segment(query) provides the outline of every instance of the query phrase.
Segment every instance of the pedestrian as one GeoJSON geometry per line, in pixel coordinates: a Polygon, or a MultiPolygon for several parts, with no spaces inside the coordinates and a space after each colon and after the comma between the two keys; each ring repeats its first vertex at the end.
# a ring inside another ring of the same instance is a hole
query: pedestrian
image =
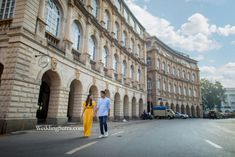
{"type": "Polygon", "coordinates": [[[94,100],[93,102],[92,96],[90,93],[87,97],[86,101],[83,102],[83,110],[82,112],[81,119],[83,119],[84,133],[84,137],[90,137],[91,133],[92,124],[93,122],[94,112],[96,104],[94,100]],[[84,114],[84,118],[83,116],[84,114]]]}
{"type": "Polygon", "coordinates": [[[106,97],[106,92],[104,91],[99,92],[101,93],[101,97],[98,101],[98,104],[96,108],[96,113],[98,112],[99,121],[100,125],[100,130],[101,136],[100,134],[99,138],[108,137],[108,133],[107,120],[108,116],[110,116],[110,99],[106,97]]]}

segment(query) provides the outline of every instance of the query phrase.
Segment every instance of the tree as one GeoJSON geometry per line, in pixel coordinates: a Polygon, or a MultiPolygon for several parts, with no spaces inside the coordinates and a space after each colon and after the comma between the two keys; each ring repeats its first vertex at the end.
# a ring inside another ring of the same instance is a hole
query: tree
{"type": "Polygon", "coordinates": [[[210,110],[215,108],[215,107],[219,109],[220,111],[221,106],[221,102],[225,100],[225,90],[223,86],[219,81],[215,81],[214,83],[209,81],[210,80],[205,79],[201,79],[201,87],[202,101],[204,105],[205,109],[210,109],[210,110]]]}

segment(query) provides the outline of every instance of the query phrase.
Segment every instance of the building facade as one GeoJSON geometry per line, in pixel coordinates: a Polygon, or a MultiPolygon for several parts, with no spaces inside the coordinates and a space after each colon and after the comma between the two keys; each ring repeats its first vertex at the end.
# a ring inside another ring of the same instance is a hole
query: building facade
{"type": "Polygon", "coordinates": [[[222,102],[221,108],[222,112],[235,112],[235,88],[225,88],[225,100],[226,101],[222,102]]]}
{"type": "Polygon", "coordinates": [[[122,0],[8,0],[2,0],[0,7],[0,34],[1,32],[0,48],[0,132],[4,133],[16,130],[35,128],[35,125],[39,123],[54,124],[63,124],[69,121],[80,122],[79,118],[82,110],[81,104],[89,93],[92,94],[95,101],[100,97],[99,91],[105,90],[108,96],[111,100],[111,116],[113,119],[132,118],[139,117],[140,113],[146,108],[145,103],[147,101],[146,86],[146,82],[147,68],[145,63],[146,57],[145,30],[122,0]]]}
{"type": "Polygon", "coordinates": [[[155,37],[149,37],[146,39],[147,45],[147,59],[148,73],[147,77],[148,105],[148,111],[151,111],[152,106],[161,105],[166,106],[176,112],[185,113],[192,117],[202,117],[202,113],[203,109],[201,104],[200,82],[199,69],[197,65],[197,61],[193,60],[186,55],[178,52],[172,49],[155,37]]]}

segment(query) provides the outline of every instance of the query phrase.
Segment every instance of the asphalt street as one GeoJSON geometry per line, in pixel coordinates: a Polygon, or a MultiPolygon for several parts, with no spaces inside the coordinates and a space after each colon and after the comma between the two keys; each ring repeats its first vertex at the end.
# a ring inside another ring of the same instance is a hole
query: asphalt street
{"type": "Polygon", "coordinates": [[[125,123],[109,123],[109,138],[98,139],[99,133],[98,125],[94,124],[92,137],[83,139],[81,130],[71,131],[61,131],[57,132],[53,131],[40,131],[34,130],[12,133],[14,134],[0,136],[0,157],[24,157],[28,156],[41,157],[41,156],[48,157],[54,156],[61,157],[69,156],[73,157],[77,156],[82,157],[159,157],[235,157],[235,119],[216,120],[200,119],[188,119],[184,120],[178,119],[173,120],[160,120],[138,121],[133,121],[125,123]]]}

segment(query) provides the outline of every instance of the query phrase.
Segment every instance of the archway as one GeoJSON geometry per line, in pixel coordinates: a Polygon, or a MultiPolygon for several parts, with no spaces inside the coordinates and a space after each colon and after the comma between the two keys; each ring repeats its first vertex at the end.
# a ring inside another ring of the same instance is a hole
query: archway
{"type": "Polygon", "coordinates": [[[143,99],[140,99],[139,102],[139,118],[143,112],[144,108],[143,99]]]}
{"type": "Polygon", "coordinates": [[[168,110],[169,108],[169,103],[167,101],[165,105],[168,110]]]}
{"type": "Polygon", "coordinates": [[[59,75],[55,72],[51,70],[49,70],[43,74],[41,81],[40,92],[39,90],[38,107],[39,105],[36,116],[38,119],[38,123],[45,123],[48,118],[56,118],[57,113],[59,101],[59,97],[60,83],[61,82],[60,79],[59,75]]]}
{"type": "Polygon", "coordinates": [[[81,82],[77,80],[73,80],[70,86],[69,99],[67,113],[68,121],[79,121],[80,119],[81,110],[82,106],[82,86],[81,82]]]}
{"type": "Polygon", "coordinates": [[[176,112],[180,112],[180,109],[179,104],[176,104],[176,112]]]}
{"type": "Polygon", "coordinates": [[[190,112],[190,108],[188,104],[186,107],[186,113],[190,116],[191,116],[190,112]]]}
{"type": "Polygon", "coordinates": [[[134,96],[132,99],[132,118],[137,118],[137,106],[136,99],[134,96]]]}
{"type": "Polygon", "coordinates": [[[89,90],[89,94],[91,94],[93,98],[94,101],[97,102],[98,102],[98,99],[99,95],[97,87],[94,85],[92,85],[89,90]]]}
{"type": "Polygon", "coordinates": [[[185,114],[185,108],[183,104],[181,106],[181,113],[184,114],[185,114]]]}
{"type": "Polygon", "coordinates": [[[199,106],[196,107],[197,117],[200,118],[201,117],[200,110],[199,106]]]}
{"type": "Polygon", "coordinates": [[[120,98],[120,94],[118,93],[116,93],[114,97],[114,119],[118,120],[121,119],[121,111],[120,98]]]}
{"type": "Polygon", "coordinates": [[[127,95],[125,95],[124,98],[123,104],[124,102],[123,109],[124,117],[125,119],[129,119],[129,99],[127,95]]]}
{"type": "Polygon", "coordinates": [[[193,118],[196,118],[195,111],[195,109],[193,105],[191,107],[191,114],[193,118]]]}
{"type": "Polygon", "coordinates": [[[0,63],[0,87],[1,85],[2,75],[4,68],[3,64],[0,63]]]}
{"type": "Polygon", "coordinates": [[[171,103],[171,108],[175,113],[175,107],[173,103],[171,103]]]}

